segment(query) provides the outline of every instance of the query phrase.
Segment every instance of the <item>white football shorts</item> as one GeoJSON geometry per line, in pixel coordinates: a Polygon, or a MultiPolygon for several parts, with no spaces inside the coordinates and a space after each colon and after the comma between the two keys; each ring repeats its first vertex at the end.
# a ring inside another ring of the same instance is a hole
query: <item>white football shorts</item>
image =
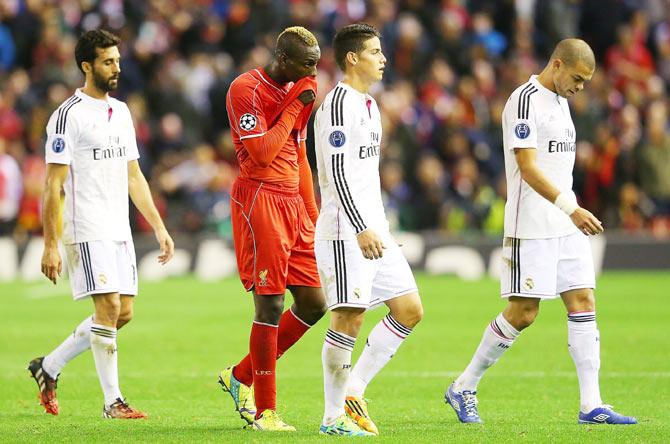
{"type": "Polygon", "coordinates": [[[391,237],[382,237],[385,248],[382,258],[375,260],[365,259],[355,239],[345,240],[315,240],[315,254],[320,278],[326,297],[327,303],[330,309],[341,307],[352,307],[371,308],[393,298],[412,293],[419,292],[411,269],[401,249],[391,237]]]}
{"type": "Polygon", "coordinates": [[[123,295],[137,295],[138,289],[138,282],[135,251],[133,241],[116,241],[100,240],[73,244],[65,245],[66,257],[73,297],[76,300],[95,294],[110,293],[118,292],[123,295]]]}
{"type": "Polygon", "coordinates": [[[595,276],[593,260],[589,240],[582,232],[577,232],[568,236],[544,239],[519,239],[506,237],[503,241],[502,254],[501,287],[501,297],[516,296],[549,299],[558,297],[561,293],[571,290],[585,288],[595,288],[595,276]]]}

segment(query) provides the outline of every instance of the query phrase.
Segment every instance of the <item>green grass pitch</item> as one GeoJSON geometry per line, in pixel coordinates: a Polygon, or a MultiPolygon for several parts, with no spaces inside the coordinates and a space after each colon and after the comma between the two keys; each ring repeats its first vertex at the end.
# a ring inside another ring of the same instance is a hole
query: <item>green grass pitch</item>
{"type": "MultiPolygon", "coordinates": [[[[236,279],[207,283],[188,277],[157,283],[142,282],[134,319],[119,335],[119,360],[122,391],[134,405],[150,413],[149,421],[110,421],[101,419],[102,398],[90,352],[81,355],[64,369],[59,384],[60,416],[44,415],[36,400],[36,386],[24,369],[28,361],[53,349],[93,307],[89,301],[72,302],[66,281],[55,287],[48,284],[1,284],[0,290],[0,442],[316,442],[342,438],[320,437],[317,433],[322,413],[321,343],[328,321],[324,319],[278,362],[278,409],[286,421],[298,427],[298,433],[286,436],[264,435],[242,430],[243,422],[234,411],[232,402],[216,383],[218,369],[235,362],[246,352],[253,305],[236,279]]],[[[418,276],[418,281],[425,307],[425,319],[368,388],[370,412],[382,432],[378,442],[642,442],[670,442],[670,342],[668,338],[670,273],[607,273],[598,280],[598,320],[602,341],[601,388],[605,401],[640,420],[639,426],[577,426],[578,386],[574,368],[566,347],[566,313],[560,300],[543,303],[538,321],[523,334],[511,350],[487,374],[479,387],[480,413],[486,424],[466,426],[458,423],[453,411],[443,403],[443,392],[452,379],[464,368],[480,339],[484,326],[504,307],[495,281],[465,282],[446,277],[418,276]]],[[[386,313],[384,308],[369,313],[353,357],[357,356],[371,327],[386,313]]]]}

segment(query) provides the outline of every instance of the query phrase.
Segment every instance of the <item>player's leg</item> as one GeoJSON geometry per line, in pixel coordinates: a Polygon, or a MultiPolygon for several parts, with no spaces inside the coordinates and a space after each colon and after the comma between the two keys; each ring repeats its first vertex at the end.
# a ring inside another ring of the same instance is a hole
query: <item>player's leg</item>
{"type": "MultiPolygon", "coordinates": [[[[390,360],[423,316],[423,309],[414,277],[410,267],[400,248],[391,237],[384,238],[386,249],[382,258],[372,262],[376,268],[372,273],[371,306],[385,303],[391,312],[379,321],[367,337],[363,351],[352,370],[347,390],[345,411],[363,429],[378,434],[379,430],[370,416],[364,396],[366,388],[375,376],[390,360]]],[[[356,252],[360,255],[360,249],[356,252]]]]}
{"type": "Polygon", "coordinates": [[[595,276],[588,237],[578,233],[561,239],[561,259],[559,263],[558,287],[568,315],[568,348],[577,370],[580,392],[580,407],[579,422],[591,424],[605,423],[610,424],[636,424],[635,418],[620,415],[609,406],[604,405],[601,397],[599,385],[600,351],[600,336],[596,322],[595,299],[593,288],[595,287],[595,276]]]}
{"type": "MultiPolygon", "coordinates": [[[[289,286],[290,290],[294,299],[294,303],[289,309],[284,311],[280,319],[278,328],[277,355],[277,360],[290,348],[322,317],[326,310],[325,298],[320,287],[289,286]]],[[[238,381],[245,385],[250,386],[253,380],[253,373],[251,359],[249,353],[233,368],[234,376],[238,381]]]]}
{"type": "Polygon", "coordinates": [[[134,313],[134,305],[135,295],[121,294],[120,297],[120,309],[119,316],[117,320],[117,330],[119,330],[126,325],[132,320],[134,313]]]}
{"type": "Polygon", "coordinates": [[[445,399],[454,409],[460,421],[465,423],[474,422],[481,422],[477,409],[477,387],[486,370],[498,361],[504,352],[509,349],[522,331],[533,323],[539,311],[539,305],[542,298],[556,298],[557,240],[543,240],[504,238],[502,252],[503,266],[501,271],[501,296],[509,299],[504,311],[490,322],[484,330],[481,340],[470,362],[462,374],[450,385],[445,394],[445,399]]]}
{"type": "Polygon", "coordinates": [[[423,314],[423,309],[420,298],[417,292],[413,292],[384,301],[390,311],[372,330],[368,336],[364,350],[353,368],[348,390],[348,398],[354,398],[353,402],[364,397],[365,389],[375,376],[390,360],[394,356],[401,345],[422,318],[423,314]]]}
{"type": "Polygon", "coordinates": [[[455,381],[454,388],[457,392],[466,391],[475,392],[485,371],[497,361],[505,351],[509,349],[522,331],[533,323],[539,311],[539,303],[541,299],[511,296],[504,310],[493,320],[486,327],[481,341],[470,363],[462,374],[455,381]]]}
{"type": "Polygon", "coordinates": [[[470,362],[464,371],[448,389],[444,399],[454,408],[460,421],[465,423],[482,422],[477,411],[477,387],[486,370],[498,361],[505,351],[510,348],[523,329],[531,325],[538,314],[540,299],[512,296],[503,312],[490,322],[485,329],[481,340],[470,362]]]}
{"type": "MultiPolygon", "coordinates": [[[[117,284],[114,258],[115,252],[114,246],[108,243],[99,242],[65,245],[65,257],[69,273],[69,279],[75,300],[86,297],[95,291],[115,290],[117,284]]],[[[90,334],[94,315],[86,317],[63,342],[44,358],[39,357],[32,360],[28,367],[40,388],[40,400],[47,413],[58,414],[58,402],[56,396],[56,386],[58,376],[65,365],[77,356],[90,348],[91,344],[91,338],[90,334]]],[[[136,294],[134,249],[131,255],[126,254],[127,258],[122,258],[125,262],[128,275],[132,274],[132,278],[124,275],[118,276],[121,281],[125,279],[134,283],[135,291],[128,292],[136,294]]],[[[125,321],[128,311],[122,297],[121,325],[116,325],[119,329],[125,321]]],[[[128,243],[132,250],[132,242],[128,243]]]]}
{"type": "Polygon", "coordinates": [[[324,413],[320,429],[320,434],[333,435],[360,436],[374,435],[374,433],[364,430],[345,413],[346,392],[351,369],[351,358],[354,345],[364,318],[365,308],[358,308],[342,306],[332,310],[329,328],[326,333],[322,350],[322,361],[324,377],[324,413]]]}
{"type": "MultiPolygon", "coordinates": [[[[36,358],[28,365],[34,367],[37,371],[37,365],[41,360],[41,367],[46,373],[45,378],[46,384],[53,385],[53,395],[52,399],[55,399],[55,387],[57,379],[62,369],[66,364],[79,355],[90,348],[90,328],[93,321],[93,315],[86,317],[63,342],[44,358],[36,358]]],[[[121,295],[121,309],[117,323],[117,331],[125,325],[132,319],[133,313],[132,306],[134,301],[134,297],[130,295],[121,295]]],[[[48,412],[53,414],[57,414],[57,408],[56,413],[48,412]]]]}
{"type": "Polygon", "coordinates": [[[114,292],[94,294],[92,296],[95,307],[94,322],[91,326],[91,347],[96,367],[105,399],[105,406],[103,410],[103,417],[115,419],[147,419],[147,414],[129,406],[122,395],[119,385],[117,341],[116,337],[119,325],[124,326],[132,317],[134,297],[137,293],[137,282],[134,251],[132,240],[127,242],[102,242],[106,249],[103,254],[112,254],[104,260],[109,260],[113,263],[106,271],[102,269],[103,259],[97,258],[103,252],[95,245],[91,250],[91,273],[99,279],[101,283],[115,289],[114,292]]]}
{"type": "Polygon", "coordinates": [[[123,399],[119,385],[116,335],[118,331],[116,327],[121,307],[120,296],[118,292],[91,295],[95,308],[94,320],[91,325],[90,345],[99,379],[104,396],[105,411],[109,409],[111,405],[123,399]]]}
{"type": "Polygon", "coordinates": [[[327,305],[331,311],[329,326],[325,336],[322,351],[322,361],[324,377],[324,413],[320,429],[320,434],[333,435],[364,436],[369,433],[352,421],[345,413],[346,390],[351,369],[351,357],[353,348],[370,301],[373,275],[375,268],[374,264],[363,257],[355,240],[316,240],[314,251],[327,305]]]}

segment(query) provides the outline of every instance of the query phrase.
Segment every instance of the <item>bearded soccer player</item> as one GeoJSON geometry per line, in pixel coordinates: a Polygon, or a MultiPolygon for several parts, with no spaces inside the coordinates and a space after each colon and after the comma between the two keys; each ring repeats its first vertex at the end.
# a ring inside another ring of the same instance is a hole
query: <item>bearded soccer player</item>
{"type": "Polygon", "coordinates": [[[65,364],[86,350],[91,349],[104,397],[103,418],[136,419],[147,418],[146,414],[129,406],[120,392],[117,363],[117,331],[132,319],[134,298],[138,290],[136,262],[128,215],[128,195],[153,228],[161,250],[158,262],[165,263],[173,256],[174,245],[153,202],[148,185],[139,167],[139,157],[131,115],[126,104],[109,96],[109,92],[116,89],[120,73],[119,38],[103,30],[85,32],[79,39],[75,49],[75,59],[86,80],[84,87],[79,89],[52,114],[47,126],[47,140],[45,150],[47,169],[43,211],[44,243],[41,271],[55,284],[61,271],[62,263],[58,248],[58,224],[62,189],[65,193],[62,242],[65,249],[73,297],[77,300],[89,297],[94,301],[95,313],[82,321],[70,336],[47,356],[31,360],[28,368],[38,385],[40,401],[47,413],[57,415],[59,410],[56,394],[57,379],[65,364]]]}
{"type": "Polygon", "coordinates": [[[567,99],[582,90],[595,71],[595,57],[588,43],[578,39],[565,39],[558,43],[543,71],[516,89],[509,98],[503,112],[503,137],[508,196],[505,211],[501,297],[508,299],[507,306],[486,328],[479,346],[466,369],[447,390],[445,398],[455,411],[459,420],[465,423],[481,422],[477,408],[477,386],[483,375],[513,344],[522,331],[532,324],[538,314],[541,301],[561,297],[567,312],[568,349],[576,367],[580,394],[580,410],[577,420],[583,424],[635,424],[637,419],[620,414],[602,401],[599,387],[600,337],[596,322],[594,289],[595,277],[593,262],[588,236],[604,231],[600,221],[586,209],[580,207],[572,190],[572,173],[576,155],[575,131],[567,99]]]}
{"type": "Polygon", "coordinates": [[[312,109],[316,91],[316,66],[321,56],[316,38],[303,27],[289,27],[279,35],[272,61],[264,68],[256,68],[242,74],[233,81],[227,95],[227,111],[241,173],[234,184],[231,199],[231,210],[236,256],[240,277],[245,289],[253,293],[255,312],[250,338],[250,353],[236,365],[221,371],[219,382],[234,400],[236,409],[251,429],[267,431],[296,431],[279,417],[276,410],[276,360],[325,314],[325,299],[321,290],[314,253],[314,225],[319,213],[314,198],[311,172],[306,155],[306,126],[312,109]],[[286,287],[292,292],[294,304],[282,314],[286,287]]]}

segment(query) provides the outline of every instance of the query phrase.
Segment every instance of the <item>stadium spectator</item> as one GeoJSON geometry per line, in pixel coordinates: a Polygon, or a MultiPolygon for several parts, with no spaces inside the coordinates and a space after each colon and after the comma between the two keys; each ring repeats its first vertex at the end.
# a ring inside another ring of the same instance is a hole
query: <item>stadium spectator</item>
{"type": "Polygon", "coordinates": [[[0,136],[0,236],[12,234],[18,214],[22,191],[21,172],[18,163],[12,156],[7,153],[7,140],[0,136]]]}
{"type": "MultiPolygon", "coordinates": [[[[219,134],[229,132],[224,100],[231,81],[240,73],[269,62],[271,43],[281,28],[302,23],[315,31],[323,50],[318,77],[320,88],[317,104],[339,79],[330,44],[335,29],[354,21],[367,21],[382,30],[382,43],[389,55],[384,82],[371,90],[381,107],[385,135],[382,162],[398,162],[412,201],[425,199],[414,170],[426,151],[437,155],[443,171],[452,172],[460,158],[445,156],[452,142],[463,143],[451,134],[466,129],[467,148],[463,155],[475,158],[481,184],[493,190],[501,170],[500,109],[511,90],[544,64],[542,55],[560,38],[578,34],[587,40],[606,64],[595,72],[587,93],[570,101],[579,140],[597,147],[596,129],[603,121],[621,151],[616,160],[596,169],[579,152],[575,175],[577,188],[583,190],[586,182],[598,181],[606,213],[619,207],[623,183],[631,182],[644,192],[637,164],[640,139],[648,133],[648,109],[668,100],[666,92],[670,82],[670,16],[663,0],[639,2],[609,2],[606,15],[599,0],[506,2],[459,0],[393,2],[389,0],[330,2],[307,0],[280,3],[263,2],[263,9],[248,1],[222,2],[218,1],[68,2],[64,8],[57,2],[26,0],[3,3],[0,8],[4,33],[0,32],[0,46],[13,42],[15,53],[12,63],[0,68],[0,135],[21,143],[27,154],[18,159],[23,170],[31,155],[40,155],[44,128],[50,112],[72,93],[81,78],[70,55],[77,37],[85,30],[100,25],[123,35],[123,73],[117,96],[127,102],[133,112],[144,174],[154,181],[167,170],[191,158],[190,152],[201,144],[218,145],[219,134]],[[612,178],[599,183],[596,176],[612,178]]],[[[450,211],[431,209],[436,214],[415,225],[416,214],[412,205],[398,205],[399,229],[450,229],[442,218],[455,209],[467,212],[464,202],[443,202],[450,211]]],[[[188,204],[176,194],[167,197],[171,214],[168,223],[180,225],[188,204]]],[[[193,224],[190,229],[216,230],[217,224],[193,224]]],[[[237,168],[234,162],[219,158],[231,166],[232,181],[237,168]]],[[[308,152],[313,152],[313,142],[308,138],[308,152]]],[[[594,198],[580,194],[584,201],[594,198]]]]}

